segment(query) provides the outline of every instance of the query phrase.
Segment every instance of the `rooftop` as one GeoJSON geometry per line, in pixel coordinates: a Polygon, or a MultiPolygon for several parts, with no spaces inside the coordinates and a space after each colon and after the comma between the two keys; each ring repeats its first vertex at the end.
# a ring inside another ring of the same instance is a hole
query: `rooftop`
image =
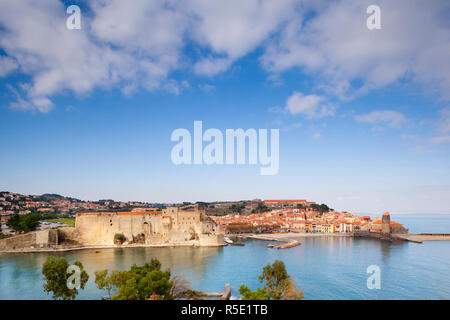
{"type": "Polygon", "coordinates": [[[162,214],[162,211],[140,211],[136,212],[128,211],[126,212],[88,212],[78,213],[77,216],[88,215],[135,215],[154,214],[162,214]]]}

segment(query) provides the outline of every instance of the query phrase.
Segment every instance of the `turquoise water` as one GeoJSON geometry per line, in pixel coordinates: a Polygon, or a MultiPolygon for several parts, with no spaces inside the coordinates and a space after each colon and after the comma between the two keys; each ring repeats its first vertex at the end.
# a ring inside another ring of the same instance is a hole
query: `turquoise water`
{"type": "MultiPolygon", "coordinates": [[[[233,294],[237,295],[237,289],[243,283],[254,289],[261,284],[256,280],[264,265],[278,259],[285,261],[289,274],[296,278],[298,286],[304,290],[305,299],[450,299],[450,242],[425,242],[421,244],[402,242],[392,243],[369,239],[354,239],[350,237],[323,237],[301,238],[302,246],[284,250],[267,249],[265,241],[246,241],[246,247],[205,248],[135,248],[76,251],[58,254],[66,257],[71,261],[80,260],[91,276],[86,289],[79,294],[78,299],[100,299],[105,294],[95,288],[93,272],[100,269],[124,269],[135,263],[140,265],[156,256],[162,263],[164,268],[170,268],[173,274],[180,275],[190,281],[193,288],[206,291],[221,291],[227,281],[231,284],[233,294]],[[369,265],[378,265],[381,270],[381,289],[368,290],[366,283],[368,276],[366,270],[369,265]]],[[[0,256],[0,299],[50,299],[42,290],[41,266],[49,254],[12,254],[0,256]]],[[[413,232],[425,232],[450,233],[450,215],[403,215],[394,217],[395,220],[405,224],[413,232]]]]}

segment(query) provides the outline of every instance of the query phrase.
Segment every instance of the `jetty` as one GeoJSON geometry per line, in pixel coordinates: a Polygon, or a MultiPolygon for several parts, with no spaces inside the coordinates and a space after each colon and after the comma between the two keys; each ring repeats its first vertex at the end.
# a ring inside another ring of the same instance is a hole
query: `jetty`
{"type": "Polygon", "coordinates": [[[225,284],[225,288],[223,292],[203,292],[203,296],[204,295],[208,297],[214,297],[219,299],[220,300],[229,300],[231,296],[231,290],[230,285],[231,284],[227,283],[225,284]]]}
{"type": "Polygon", "coordinates": [[[282,242],[282,244],[278,245],[268,244],[267,247],[277,249],[286,249],[294,247],[301,245],[301,242],[297,240],[281,237],[276,237],[265,235],[258,235],[252,234],[254,235],[248,235],[248,238],[261,240],[282,242]]]}
{"type": "Polygon", "coordinates": [[[424,241],[450,241],[450,234],[446,234],[422,233],[420,234],[412,234],[396,235],[396,238],[401,238],[399,239],[414,242],[421,243],[424,241]]]}
{"type": "Polygon", "coordinates": [[[290,241],[286,243],[280,245],[274,248],[278,249],[286,249],[294,247],[301,245],[301,243],[300,242],[296,240],[291,240],[293,241],[290,241]]]}
{"type": "Polygon", "coordinates": [[[359,237],[374,238],[382,240],[393,241],[405,241],[418,243],[422,243],[425,241],[450,241],[450,234],[425,233],[417,234],[386,234],[373,232],[363,231],[355,232],[353,234],[354,237],[359,237]]]}
{"type": "Polygon", "coordinates": [[[228,283],[226,283],[224,292],[223,293],[220,298],[220,300],[229,300],[231,296],[231,291],[230,284],[228,283]]]}

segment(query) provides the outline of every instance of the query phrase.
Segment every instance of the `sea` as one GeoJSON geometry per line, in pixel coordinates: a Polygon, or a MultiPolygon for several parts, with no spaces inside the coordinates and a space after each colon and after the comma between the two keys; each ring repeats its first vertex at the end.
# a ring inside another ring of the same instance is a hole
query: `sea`
{"type": "MultiPolygon", "coordinates": [[[[450,241],[432,241],[420,243],[402,242],[390,242],[371,239],[335,236],[300,237],[301,246],[283,250],[272,249],[267,247],[270,242],[258,240],[244,240],[245,246],[229,246],[218,248],[197,248],[185,247],[163,248],[126,248],[76,251],[59,253],[41,253],[7,254],[0,255],[0,299],[38,299],[53,299],[43,291],[42,265],[49,255],[66,257],[71,262],[80,261],[91,277],[84,290],[80,290],[77,299],[99,299],[106,296],[106,292],[99,290],[94,283],[94,271],[103,269],[124,270],[134,264],[141,265],[155,257],[161,261],[163,269],[170,269],[172,274],[180,276],[189,281],[193,289],[209,292],[223,291],[226,283],[230,284],[233,298],[239,298],[238,288],[243,284],[255,289],[264,285],[257,280],[264,266],[277,260],[281,260],[285,263],[288,273],[295,279],[298,288],[303,290],[305,299],[321,300],[412,299],[450,299],[450,241]],[[369,278],[374,276],[373,270],[377,270],[377,285],[369,278]]],[[[407,214],[403,215],[392,215],[391,219],[403,223],[410,233],[450,233],[450,215],[438,214],[407,214]]]]}

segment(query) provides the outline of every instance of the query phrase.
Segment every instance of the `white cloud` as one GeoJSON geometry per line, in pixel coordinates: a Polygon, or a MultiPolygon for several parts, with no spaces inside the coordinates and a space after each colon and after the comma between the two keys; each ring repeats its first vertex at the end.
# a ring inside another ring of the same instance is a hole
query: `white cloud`
{"type": "MultiPolygon", "coordinates": [[[[0,5],[0,46],[7,55],[0,57],[0,76],[5,76],[16,69],[32,79],[23,87],[16,105],[46,111],[52,107],[52,96],[66,92],[85,95],[95,88],[107,89],[118,88],[125,94],[131,94],[140,88],[152,91],[160,89],[178,93],[184,85],[171,77],[171,71],[187,68],[200,75],[212,76],[225,71],[238,59],[261,47],[266,50],[260,60],[263,66],[272,73],[268,77],[276,80],[283,71],[298,67],[304,72],[314,76],[317,88],[330,95],[343,99],[391,84],[402,78],[409,78],[431,90],[437,90],[444,99],[450,99],[450,40],[449,23],[445,13],[450,9],[447,1],[422,2],[417,0],[379,1],[382,17],[382,29],[370,31],[366,27],[366,8],[372,2],[367,0],[327,1],[273,0],[221,1],[187,0],[182,2],[172,0],[136,1],[106,0],[88,2],[82,13],[82,30],[68,30],[65,26],[66,15],[65,6],[61,1],[1,0],[0,5]],[[198,58],[188,57],[184,51],[188,42],[199,54],[198,58]]],[[[333,114],[334,108],[317,109],[313,113],[297,105],[292,110],[312,117],[333,114]]],[[[310,95],[308,99],[314,100],[321,96],[310,95]]]]}
{"type": "Polygon", "coordinates": [[[285,112],[289,113],[293,115],[302,114],[309,118],[322,118],[322,117],[334,115],[335,109],[336,109],[334,105],[329,103],[325,97],[316,95],[315,94],[305,95],[299,92],[295,92],[286,100],[285,112]]]}
{"type": "Polygon", "coordinates": [[[227,70],[236,59],[244,56],[258,47],[272,34],[276,32],[281,24],[287,20],[293,13],[293,9],[297,1],[291,0],[272,1],[268,0],[250,0],[242,1],[238,0],[218,1],[191,0],[185,2],[184,10],[190,14],[192,18],[191,37],[199,44],[222,57],[218,58],[208,57],[200,59],[194,66],[194,70],[198,75],[213,76],[227,70]]]}
{"type": "Polygon", "coordinates": [[[406,123],[406,119],[403,114],[396,111],[390,110],[377,110],[363,115],[359,115],[355,117],[355,121],[376,124],[384,124],[394,128],[402,127],[401,126],[406,123]]]}
{"type": "Polygon", "coordinates": [[[273,38],[267,46],[265,55],[260,59],[264,66],[272,72],[277,73],[296,67],[307,73],[315,76],[319,86],[323,86],[329,89],[337,88],[336,95],[343,97],[343,93],[350,96],[366,92],[371,89],[385,86],[393,83],[402,78],[410,78],[430,90],[436,90],[444,99],[450,99],[450,60],[448,56],[450,49],[450,31],[448,19],[449,3],[444,1],[430,1],[424,5],[423,1],[376,1],[381,9],[382,28],[378,30],[368,30],[366,26],[366,9],[373,1],[364,0],[328,1],[307,2],[305,12],[309,12],[311,18],[305,21],[304,14],[298,14],[285,25],[278,38],[273,38]],[[349,84],[358,82],[357,86],[349,84]]]}
{"type": "Polygon", "coordinates": [[[23,92],[15,94],[17,99],[10,107],[18,109],[36,109],[47,113],[53,106],[51,96],[68,90],[78,94],[85,94],[96,88],[109,89],[115,87],[121,88],[126,95],[140,87],[150,90],[161,89],[176,93],[184,86],[167,78],[170,71],[178,67],[179,54],[183,45],[184,21],[180,13],[173,10],[163,1],[147,1],[137,0],[132,3],[121,1],[106,1],[92,2],[92,11],[90,15],[82,13],[82,30],[68,30],[65,25],[66,15],[64,4],[58,1],[20,1],[6,0],[0,2],[0,46],[11,59],[15,59],[24,73],[32,77],[30,83],[22,87],[23,92]]]}
{"type": "Polygon", "coordinates": [[[446,108],[444,108],[441,112],[440,126],[439,129],[442,133],[446,133],[450,132],[450,107],[446,108]]]}
{"type": "MultiPolygon", "coordinates": [[[[301,127],[303,125],[299,122],[296,122],[285,126],[280,129],[285,132],[297,129],[301,127]]],[[[273,125],[281,126],[282,124],[281,120],[279,118],[278,120],[273,122],[273,125]]]]}
{"type": "Polygon", "coordinates": [[[228,69],[228,68],[231,64],[231,60],[226,58],[206,58],[202,60],[197,62],[194,66],[194,70],[197,74],[205,76],[213,76],[222,72],[228,69]]]}
{"type": "Polygon", "coordinates": [[[409,148],[410,151],[415,154],[420,155],[429,154],[433,152],[430,148],[426,147],[427,146],[417,145],[419,146],[414,146],[409,148]]]}
{"type": "Polygon", "coordinates": [[[15,70],[18,66],[17,62],[13,59],[9,57],[4,56],[0,56],[0,77],[2,77],[6,76],[11,72],[15,70]]]}
{"type": "Polygon", "coordinates": [[[448,135],[446,136],[439,136],[431,138],[430,141],[431,143],[436,144],[450,143],[450,136],[448,135]]]}
{"type": "Polygon", "coordinates": [[[141,80],[147,89],[152,90],[158,87],[161,80],[165,78],[170,70],[178,67],[179,59],[184,44],[183,37],[188,23],[184,14],[170,5],[170,2],[159,0],[155,1],[135,0],[131,3],[125,1],[116,0],[112,1],[106,1],[92,2],[92,9],[95,15],[90,24],[92,34],[103,43],[115,46],[117,52],[124,53],[124,57],[129,58],[130,72],[137,73],[137,80],[141,80]]]}
{"type": "Polygon", "coordinates": [[[212,85],[205,83],[206,84],[201,84],[200,83],[199,88],[202,90],[206,92],[212,92],[217,88],[213,85],[212,85]]]}
{"type": "Polygon", "coordinates": [[[31,76],[31,81],[19,95],[19,99],[10,107],[24,109],[33,108],[47,112],[53,105],[50,99],[54,95],[68,91],[83,95],[96,88],[108,89],[119,88],[126,96],[141,88],[151,91],[161,89],[177,94],[185,86],[170,77],[170,72],[188,66],[183,50],[188,38],[210,52],[212,56],[202,57],[192,65],[197,74],[211,76],[227,70],[234,61],[252,51],[268,38],[291,13],[295,0],[285,0],[274,2],[270,0],[226,1],[217,2],[194,0],[181,2],[169,0],[136,1],[105,0],[86,3],[89,7],[82,11],[82,30],[67,30],[65,22],[67,17],[64,4],[60,1],[5,0],[0,2],[0,46],[8,56],[0,58],[0,77],[19,67],[24,74],[31,76]],[[218,55],[222,58],[212,58],[218,55]]]}
{"type": "Polygon", "coordinates": [[[293,13],[294,5],[299,1],[289,0],[280,0],[276,1],[268,0],[249,0],[243,1],[239,0],[217,1],[189,0],[184,2],[183,10],[193,16],[192,36],[195,41],[208,48],[214,52],[220,54],[224,54],[232,60],[236,59],[245,55],[256,48],[274,32],[275,32],[282,22],[286,21],[293,13]]]}
{"type": "Polygon", "coordinates": [[[319,132],[315,132],[312,137],[314,141],[315,140],[316,141],[320,139],[321,138],[321,134],[319,132]]]}
{"type": "Polygon", "coordinates": [[[433,144],[441,144],[450,143],[450,107],[446,107],[441,110],[439,119],[435,122],[438,125],[435,125],[435,136],[430,138],[429,142],[433,144]]]}

